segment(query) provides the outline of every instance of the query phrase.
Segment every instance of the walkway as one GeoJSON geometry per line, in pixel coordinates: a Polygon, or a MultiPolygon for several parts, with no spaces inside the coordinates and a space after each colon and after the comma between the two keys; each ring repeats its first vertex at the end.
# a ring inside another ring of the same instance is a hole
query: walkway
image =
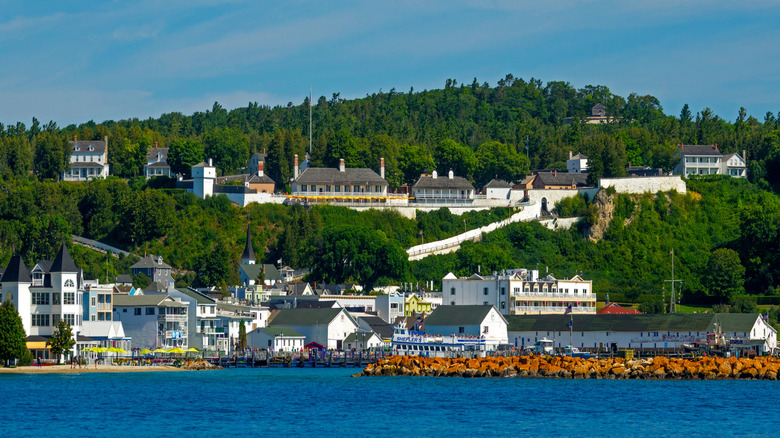
{"type": "Polygon", "coordinates": [[[73,244],[77,244],[102,253],[106,253],[108,251],[112,252],[114,257],[118,257],[119,253],[127,256],[131,254],[125,251],[100,242],[82,237],[74,235],[72,235],[73,244]]]}

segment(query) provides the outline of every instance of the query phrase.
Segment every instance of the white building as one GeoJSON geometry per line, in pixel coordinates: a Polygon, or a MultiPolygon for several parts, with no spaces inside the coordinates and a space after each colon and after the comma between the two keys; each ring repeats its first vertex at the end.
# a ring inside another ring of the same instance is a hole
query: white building
{"type": "Polygon", "coordinates": [[[170,165],[167,162],[169,148],[159,148],[156,142],[155,147],[148,150],[146,157],[146,163],[144,166],[144,173],[147,179],[158,176],[172,177],[170,165]]]}
{"type": "Polygon", "coordinates": [[[677,154],[679,161],[672,173],[688,177],[692,175],[706,175],[715,174],[728,175],[737,178],[747,178],[745,155],[745,151],[741,156],[736,153],[728,154],[724,156],[718,149],[717,143],[713,145],[680,145],[677,154]]]}
{"type": "Polygon", "coordinates": [[[258,328],[247,333],[247,340],[248,348],[266,349],[276,352],[284,352],[303,351],[305,337],[294,330],[287,328],[277,328],[265,327],[263,328],[258,328]]]}
{"type": "Polygon", "coordinates": [[[512,187],[512,185],[505,181],[496,179],[493,179],[483,187],[483,192],[487,200],[488,199],[509,199],[512,187]]]}
{"type": "Polygon", "coordinates": [[[53,335],[60,320],[67,321],[76,337],[81,331],[83,315],[82,299],[83,295],[81,271],[75,264],[64,242],[53,262],[45,261],[39,262],[33,269],[33,277],[19,256],[13,256],[0,281],[5,300],[11,300],[21,316],[22,324],[28,337],[28,347],[33,353],[34,357],[40,357],[44,359],[56,359],[49,356],[49,349],[41,343],[53,335]]]}
{"type": "Polygon", "coordinates": [[[723,166],[723,173],[736,178],[747,178],[747,173],[745,157],[746,155],[744,149],[742,155],[735,153],[724,155],[722,160],[723,166]]]}
{"type": "Polygon", "coordinates": [[[367,350],[383,348],[384,344],[382,340],[378,334],[369,330],[362,330],[362,329],[348,335],[343,342],[344,350],[367,350]]]}
{"type": "Polygon", "coordinates": [[[126,334],[132,338],[135,347],[153,349],[160,347],[165,348],[172,348],[179,347],[185,349],[189,347],[188,309],[188,305],[177,300],[166,294],[152,294],[148,295],[115,295],[114,300],[114,313],[113,320],[122,322],[126,334]]]}
{"type": "Polygon", "coordinates": [[[451,169],[446,178],[440,178],[435,169],[430,176],[426,175],[422,175],[412,187],[412,194],[416,203],[457,202],[470,202],[474,200],[475,196],[475,190],[473,186],[469,181],[462,177],[456,177],[451,169]]]}
{"type": "Polygon", "coordinates": [[[442,281],[443,305],[494,305],[503,315],[528,314],[561,314],[571,305],[573,313],[583,313],[596,314],[596,296],[592,290],[592,281],[582,279],[578,274],[570,279],[559,280],[550,275],[540,279],[536,270],[517,269],[505,271],[489,276],[483,276],[476,274],[466,278],[458,278],[450,272],[442,281]]]}
{"type": "Polygon", "coordinates": [[[538,340],[545,338],[553,341],[556,348],[572,345],[579,348],[601,351],[623,349],[679,349],[685,344],[700,342],[706,343],[707,337],[719,331],[736,348],[753,346],[760,351],[772,351],[777,348],[777,331],[758,314],[656,314],[614,315],[573,315],[509,316],[509,343],[519,348],[531,346],[538,340]],[[567,329],[568,322],[572,322],[572,330],[567,329]]]}
{"type": "Polygon", "coordinates": [[[63,172],[63,181],[86,181],[95,178],[106,178],[109,174],[109,166],[107,160],[107,153],[108,137],[106,136],[103,141],[77,141],[74,136],[74,140],[69,142],[71,148],[70,163],[70,170],[63,172]]]}
{"type": "Polygon", "coordinates": [[[311,308],[282,309],[269,321],[269,326],[274,328],[287,327],[305,336],[305,344],[315,342],[330,349],[342,349],[344,346],[343,342],[349,334],[354,332],[359,328],[358,324],[344,309],[338,308],[315,309],[311,308]]]}
{"type": "Polygon", "coordinates": [[[493,305],[461,305],[459,306],[441,306],[431,313],[425,320],[425,333],[429,335],[438,335],[447,336],[451,335],[464,336],[485,337],[487,350],[495,350],[497,346],[508,342],[507,321],[502,314],[498,312],[493,305]]]}
{"type": "Polygon", "coordinates": [[[318,168],[308,167],[299,173],[298,158],[295,154],[294,159],[294,177],[292,183],[292,194],[289,198],[305,201],[314,201],[327,198],[329,202],[351,202],[361,200],[377,200],[387,198],[388,194],[388,184],[384,177],[384,159],[380,160],[380,171],[381,175],[368,168],[346,168],[344,160],[342,158],[338,168],[318,168]]]}
{"type": "Polygon", "coordinates": [[[197,198],[203,199],[214,194],[214,188],[216,177],[216,168],[212,164],[212,159],[208,159],[208,163],[204,162],[198,164],[191,167],[191,172],[193,180],[193,192],[197,198]]]}
{"type": "Polygon", "coordinates": [[[586,173],[588,169],[588,157],[580,153],[576,155],[572,156],[572,152],[569,150],[569,158],[567,161],[567,167],[568,173],[586,173]]]}
{"type": "Polygon", "coordinates": [[[219,351],[226,353],[229,349],[227,334],[217,313],[217,304],[215,300],[194,290],[181,288],[172,290],[170,294],[173,298],[180,301],[188,306],[188,330],[189,346],[194,347],[201,351],[215,353],[219,351]]]}
{"type": "Polygon", "coordinates": [[[390,323],[395,321],[396,318],[404,316],[404,304],[405,300],[404,295],[396,292],[392,292],[387,294],[379,295],[375,297],[375,308],[378,317],[382,318],[386,322],[390,323]]]}

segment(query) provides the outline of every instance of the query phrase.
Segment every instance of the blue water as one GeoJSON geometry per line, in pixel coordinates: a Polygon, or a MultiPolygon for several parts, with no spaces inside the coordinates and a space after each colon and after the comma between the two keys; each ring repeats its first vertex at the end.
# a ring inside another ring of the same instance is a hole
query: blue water
{"type": "Polygon", "coordinates": [[[16,375],[0,374],[0,435],[7,437],[111,437],[115,436],[248,437],[262,436],[347,437],[556,436],[777,436],[774,403],[780,394],[780,382],[752,381],[645,381],[525,379],[507,378],[479,379],[390,377],[350,378],[355,369],[235,369],[204,372],[114,373],[16,375]]]}

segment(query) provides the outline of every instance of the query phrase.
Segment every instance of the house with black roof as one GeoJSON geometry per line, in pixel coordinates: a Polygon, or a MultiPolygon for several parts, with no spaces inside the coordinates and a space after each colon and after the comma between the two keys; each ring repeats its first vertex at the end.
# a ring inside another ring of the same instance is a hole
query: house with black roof
{"type": "Polygon", "coordinates": [[[174,286],[174,280],[171,273],[172,267],[164,262],[161,256],[149,255],[144,257],[136,263],[130,267],[132,276],[142,273],[151,279],[157,285],[151,285],[153,290],[158,291],[165,291],[172,290],[174,286]]]}
{"type": "Polygon", "coordinates": [[[511,184],[506,181],[497,179],[493,179],[483,187],[483,193],[487,199],[509,199],[512,188],[512,184],[511,184]]]}
{"type": "Polygon", "coordinates": [[[107,159],[107,152],[108,138],[106,135],[103,141],[94,140],[84,141],[78,141],[74,135],[74,140],[68,143],[71,149],[70,162],[70,169],[63,172],[62,180],[67,181],[85,181],[96,178],[106,178],[109,174],[109,165],[107,159]]]}
{"type": "Polygon", "coordinates": [[[588,186],[587,181],[588,173],[565,173],[554,170],[547,172],[538,172],[532,183],[534,189],[565,189],[572,190],[582,188],[588,186]]]}
{"type": "Polygon", "coordinates": [[[292,194],[289,198],[310,201],[347,202],[379,200],[385,200],[388,195],[388,184],[384,177],[384,159],[381,159],[380,170],[381,175],[368,168],[347,168],[342,158],[338,168],[321,168],[307,167],[299,174],[298,158],[296,154],[294,165],[294,178],[292,182],[292,194]]]}
{"type": "Polygon", "coordinates": [[[169,177],[173,176],[170,166],[167,162],[169,148],[160,148],[156,141],[154,147],[148,150],[146,156],[146,163],[144,166],[144,173],[147,180],[153,177],[162,176],[169,177]]]}
{"type": "Polygon", "coordinates": [[[451,169],[446,177],[439,177],[437,171],[434,170],[431,175],[422,175],[412,187],[412,194],[416,203],[457,202],[469,202],[474,200],[475,196],[475,188],[468,180],[462,177],[455,176],[451,169]]]}

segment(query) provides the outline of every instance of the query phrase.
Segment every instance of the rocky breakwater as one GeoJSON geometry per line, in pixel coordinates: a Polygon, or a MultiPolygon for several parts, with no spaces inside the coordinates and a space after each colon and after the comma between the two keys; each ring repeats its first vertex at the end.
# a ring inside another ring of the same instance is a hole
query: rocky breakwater
{"type": "Polygon", "coordinates": [[[214,365],[207,361],[203,360],[197,361],[189,361],[182,366],[181,368],[185,370],[198,370],[196,371],[205,370],[215,370],[222,369],[222,367],[214,365]]]}
{"type": "Polygon", "coordinates": [[[394,356],[366,366],[363,371],[353,376],[420,376],[443,377],[538,377],[584,379],[679,379],[702,380],[727,379],[754,379],[777,380],[780,369],[780,360],[773,357],[741,358],[724,358],[706,357],[691,359],[681,359],[661,357],[628,360],[619,358],[599,359],[586,359],[569,357],[527,356],[476,358],[426,358],[415,356],[394,356]]]}

